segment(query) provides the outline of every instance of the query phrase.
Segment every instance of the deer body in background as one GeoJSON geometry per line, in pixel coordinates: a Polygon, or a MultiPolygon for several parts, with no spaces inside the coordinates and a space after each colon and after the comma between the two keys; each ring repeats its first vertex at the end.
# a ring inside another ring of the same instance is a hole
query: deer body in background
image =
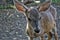
{"type": "Polygon", "coordinates": [[[38,7],[34,8],[33,6],[33,8],[29,8],[22,3],[17,1],[18,0],[14,0],[14,5],[15,3],[16,9],[20,12],[21,12],[26,16],[27,24],[26,31],[30,39],[30,40],[34,40],[32,39],[36,37],[41,37],[41,40],[44,40],[44,34],[46,33],[48,36],[48,40],[51,40],[52,36],[52,34],[54,34],[55,40],[58,40],[58,37],[56,27],[56,23],[54,18],[50,11],[50,2],[48,1],[43,3],[37,8],[38,7]],[[40,25],[39,26],[39,24],[40,24],[40,25]]]}
{"type": "Polygon", "coordinates": [[[29,4],[35,1],[36,0],[20,0],[25,4],[29,4]]]}

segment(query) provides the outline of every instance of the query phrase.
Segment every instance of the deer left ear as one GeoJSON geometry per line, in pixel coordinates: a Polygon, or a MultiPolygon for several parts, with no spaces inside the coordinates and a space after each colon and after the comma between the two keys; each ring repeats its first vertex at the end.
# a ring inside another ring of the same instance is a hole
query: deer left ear
{"type": "Polygon", "coordinates": [[[19,12],[26,12],[24,11],[29,10],[27,9],[29,8],[22,3],[17,1],[19,0],[13,0],[14,4],[16,8],[19,12]]]}
{"type": "Polygon", "coordinates": [[[50,1],[47,1],[43,3],[38,7],[39,12],[40,11],[45,11],[50,7],[51,3],[50,1]]]}

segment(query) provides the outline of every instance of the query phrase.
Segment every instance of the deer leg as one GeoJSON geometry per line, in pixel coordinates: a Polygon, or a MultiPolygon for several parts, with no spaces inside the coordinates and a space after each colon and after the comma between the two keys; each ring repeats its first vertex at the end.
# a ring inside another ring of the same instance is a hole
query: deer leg
{"type": "Polygon", "coordinates": [[[26,31],[29,37],[34,37],[34,34],[32,30],[31,32],[28,28],[26,31]]]}
{"type": "Polygon", "coordinates": [[[48,34],[47,32],[48,38],[48,40],[51,40],[52,38],[52,33],[50,31],[48,34]]]}
{"type": "Polygon", "coordinates": [[[41,35],[40,33],[41,40],[44,40],[44,33],[42,33],[41,35]]]}
{"type": "Polygon", "coordinates": [[[42,34],[41,39],[42,40],[44,40],[44,36],[42,34]]]}
{"type": "Polygon", "coordinates": [[[30,40],[33,40],[33,37],[30,37],[30,40]]]}
{"type": "Polygon", "coordinates": [[[58,34],[56,33],[54,34],[55,40],[58,40],[58,34]]]}
{"type": "Polygon", "coordinates": [[[58,39],[57,29],[55,27],[54,32],[54,34],[55,40],[59,40],[58,39]]]}
{"type": "Polygon", "coordinates": [[[54,34],[55,40],[58,40],[57,28],[55,26],[54,30],[54,34]]]}

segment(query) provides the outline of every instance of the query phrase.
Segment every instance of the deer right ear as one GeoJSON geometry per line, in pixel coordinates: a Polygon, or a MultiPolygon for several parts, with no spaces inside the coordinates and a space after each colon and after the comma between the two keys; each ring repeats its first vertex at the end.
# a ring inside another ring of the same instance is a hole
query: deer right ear
{"type": "Polygon", "coordinates": [[[13,0],[14,4],[16,8],[19,12],[24,12],[29,9],[24,5],[24,4],[17,1],[18,0],[13,0]]]}
{"type": "Polygon", "coordinates": [[[43,3],[38,7],[39,12],[40,11],[45,11],[50,7],[51,3],[50,1],[47,1],[43,3]]]}

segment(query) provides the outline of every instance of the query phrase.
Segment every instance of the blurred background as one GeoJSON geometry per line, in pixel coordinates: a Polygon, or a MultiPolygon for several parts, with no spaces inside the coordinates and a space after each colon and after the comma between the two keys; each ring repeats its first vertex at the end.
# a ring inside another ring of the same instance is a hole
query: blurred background
{"type": "MultiPolygon", "coordinates": [[[[0,0],[0,40],[28,40],[28,36],[26,35],[26,33],[25,33],[26,23],[27,23],[26,18],[23,14],[16,11],[14,8],[14,3],[13,3],[13,0],[0,0]]],[[[58,32],[59,40],[60,40],[60,0],[52,0],[52,4],[57,9],[57,21],[56,21],[57,23],[56,23],[57,24],[57,29],[59,30],[57,32],[58,32]]],[[[47,0],[29,0],[29,1],[32,1],[32,3],[30,4],[26,5],[30,7],[30,6],[35,6],[41,3],[42,3],[47,0]]],[[[26,0],[19,0],[20,2],[23,2],[23,3],[26,2],[26,0]]],[[[36,39],[34,40],[39,40],[39,38],[36,39]]],[[[28,0],[27,0],[28,1],[28,0]]],[[[54,40],[54,39],[53,40],[54,40]]]]}

